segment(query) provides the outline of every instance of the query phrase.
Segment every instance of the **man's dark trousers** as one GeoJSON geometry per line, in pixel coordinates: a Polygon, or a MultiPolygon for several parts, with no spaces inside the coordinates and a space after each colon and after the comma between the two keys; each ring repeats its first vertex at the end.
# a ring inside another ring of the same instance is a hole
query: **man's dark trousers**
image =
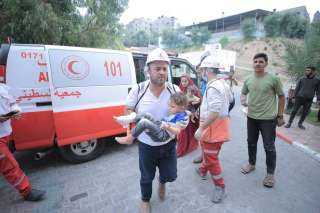
{"type": "Polygon", "coordinates": [[[167,182],[173,182],[177,177],[177,164],[176,147],[176,143],[175,139],[164,145],[158,146],[151,146],[139,141],[139,164],[141,176],[140,181],[141,195],[142,195],[141,199],[147,202],[150,200],[152,193],[152,182],[155,176],[156,168],[157,166],[159,170],[159,181],[163,184],[167,182]]]}
{"type": "Polygon", "coordinates": [[[274,174],[274,173],[276,166],[276,150],[275,146],[276,128],[276,119],[268,120],[252,119],[254,118],[247,117],[247,136],[249,160],[250,165],[256,165],[257,144],[259,136],[259,132],[261,132],[264,147],[266,155],[266,159],[267,171],[268,174],[274,174]]]}
{"type": "Polygon", "coordinates": [[[305,98],[301,97],[296,97],[295,100],[294,106],[290,116],[290,118],[288,122],[291,124],[293,121],[296,114],[301,106],[303,107],[302,109],[302,113],[299,122],[299,124],[302,124],[307,116],[311,107],[312,103],[312,99],[305,98]]]}

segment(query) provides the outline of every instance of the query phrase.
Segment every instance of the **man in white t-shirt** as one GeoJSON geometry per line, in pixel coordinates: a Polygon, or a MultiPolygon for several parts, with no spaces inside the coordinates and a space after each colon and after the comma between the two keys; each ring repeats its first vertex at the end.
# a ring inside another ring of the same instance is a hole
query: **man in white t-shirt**
{"type": "MultiPolygon", "coordinates": [[[[172,93],[180,91],[176,85],[166,83],[168,75],[168,69],[170,61],[166,52],[161,49],[156,49],[149,53],[147,60],[147,64],[149,77],[149,81],[143,82],[132,88],[127,98],[126,106],[128,112],[134,111],[138,114],[146,113],[150,113],[155,119],[160,120],[168,115],[168,104],[172,93]]],[[[156,168],[157,166],[159,170],[159,184],[158,195],[162,201],[165,197],[165,182],[173,182],[177,177],[177,168],[176,145],[175,139],[164,142],[154,142],[147,134],[143,133],[138,136],[139,146],[139,164],[141,176],[140,180],[141,196],[142,200],[140,210],[145,213],[152,211],[149,203],[152,192],[152,183],[155,176],[156,168]]]]}
{"type": "Polygon", "coordinates": [[[22,170],[12,154],[8,147],[9,137],[12,133],[11,122],[11,118],[17,117],[21,112],[21,111],[17,104],[15,99],[10,95],[9,91],[9,87],[4,84],[0,83],[0,172],[10,184],[18,190],[24,200],[29,201],[38,201],[43,199],[45,195],[45,191],[34,189],[32,189],[31,185],[28,178],[22,170]]]}

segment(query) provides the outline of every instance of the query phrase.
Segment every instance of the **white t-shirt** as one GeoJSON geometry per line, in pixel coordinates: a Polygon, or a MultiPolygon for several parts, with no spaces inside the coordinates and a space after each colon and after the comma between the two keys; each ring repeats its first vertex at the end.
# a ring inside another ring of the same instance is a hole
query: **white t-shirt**
{"type": "MultiPolygon", "coordinates": [[[[162,92],[159,97],[154,96],[151,91],[149,87],[141,99],[136,107],[136,113],[140,114],[141,113],[150,113],[155,119],[160,120],[167,116],[168,116],[169,107],[168,107],[171,94],[167,88],[167,85],[164,90],[162,92]]],[[[126,106],[129,108],[134,108],[138,100],[138,85],[135,85],[131,90],[128,95],[126,102],[126,106]]],[[[155,142],[144,132],[138,136],[138,140],[142,142],[151,146],[160,146],[165,144],[169,142],[170,141],[164,142],[155,142]]],[[[180,90],[178,86],[174,85],[176,93],[177,92],[181,91],[180,90]]],[[[141,90],[139,95],[141,95],[141,90]]]]}
{"type": "Polygon", "coordinates": [[[200,120],[203,121],[207,118],[210,112],[217,112],[219,113],[219,117],[224,117],[228,116],[228,113],[229,105],[231,97],[231,93],[230,88],[224,80],[220,79],[218,80],[213,80],[209,82],[208,83],[205,93],[204,92],[202,103],[200,107],[200,120]]]}
{"type": "MultiPolygon", "coordinates": [[[[11,111],[16,110],[20,110],[20,109],[16,103],[16,99],[12,96],[9,93],[10,88],[4,84],[0,83],[0,115],[3,115],[8,113],[11,111]]],[[[0,138],[11,135],[12,130],[11,125],[11,121],[10,119],[6,121],[1,123],[0,124],[0,138]]]]}

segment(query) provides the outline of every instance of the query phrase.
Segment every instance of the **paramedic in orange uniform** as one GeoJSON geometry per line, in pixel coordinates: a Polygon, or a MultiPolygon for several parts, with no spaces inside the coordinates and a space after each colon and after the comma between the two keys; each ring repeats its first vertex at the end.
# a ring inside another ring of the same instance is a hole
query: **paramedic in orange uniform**
{"type": "Polygon", "coordinates": [[[33,189],[32,188],[27,176],[25,174],[20,168],[12,153],[11,153],[8,146],[9,137],[12,131],[11,124],[11,118],[16,118],[22,112],[16,103],[15,99],[9,94],[9,87],[2,83],[0,83],[0,172],[10,184],[18,190],[24,200],[29,201],[38,201],[44,199],[45,191],[33,189]],[[15,115],[5,115],[10,112],[15,112],[15,115]]]}
{"type": "Polygon", "coordinates": [[[195,134],[195,138],[199,140],[201,145],[203,159],[200,167],[196,169],[197,174],[204,180],[209,172],[211,175],[214,186],[213,191],[212,202],[219,203],[225,198],[225,185],[218,156],[224,142],[228,141],[230,136],[229,129],[229,121],[228,110],[231,97],[231,92],[227,83],[222,79],[218,79],[217,76],[219,72],[219,64],[213,57],[209,56],[202,62],[201,67],[208,80],[207,86],[203,96],[203,100],[200,109],[200,122],[199,127],[195,134]]]}

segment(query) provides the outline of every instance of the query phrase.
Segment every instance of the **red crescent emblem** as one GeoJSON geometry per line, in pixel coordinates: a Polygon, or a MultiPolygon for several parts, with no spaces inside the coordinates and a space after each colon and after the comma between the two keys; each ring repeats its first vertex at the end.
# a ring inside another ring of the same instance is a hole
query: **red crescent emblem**
{"type": "Polygon", "coordinates": [[[77,63],[79,61],[70,61],[67,65],[67,67],[68,71],[72,73],[73,74],[77,75],[81,73],[78,72],[75,72],[73,69],[73,64],[77,63]]]}
{"type": "Polygon", "coordinates": [[[89,75],[89,67],[90,69],[88,62],[83,58],[79,56],[75,55],[71,55],[64,58],[61,63],[61,70],[64,75],[68,78],[74,80],[81,80],[85,78],[89,75]]]}

